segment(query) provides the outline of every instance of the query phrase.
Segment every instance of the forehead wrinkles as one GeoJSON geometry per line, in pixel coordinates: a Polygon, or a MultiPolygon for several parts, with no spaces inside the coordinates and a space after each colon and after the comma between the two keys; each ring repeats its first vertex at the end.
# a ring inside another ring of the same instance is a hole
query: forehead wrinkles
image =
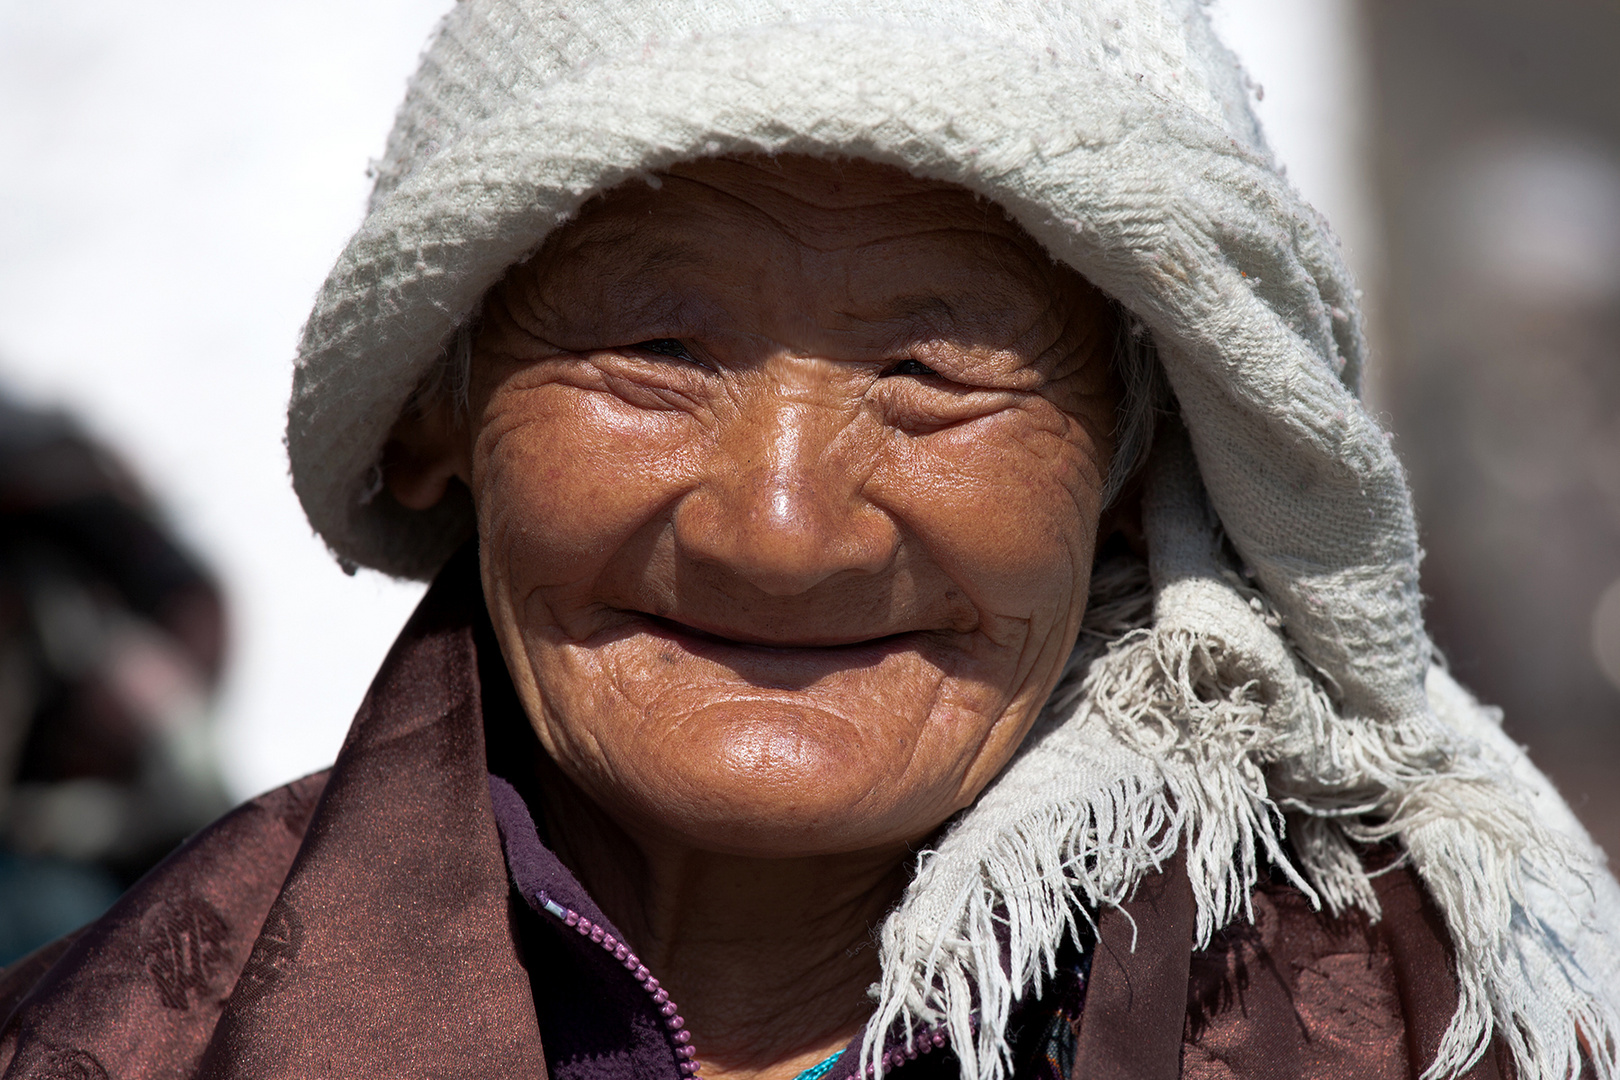
{"type": "Polygon", "coordinates": [[[656,286],[672,274],[700,268],[709,258],[700,246],[661,226],[668,220],[649,223],[649,207],[598,205],[552,234],[534,258],[514,269],[501,290],[508,303],[545,326],[560,322],[589,325],[610,316],[643,314],[650,306],[668,306],[669,296],[656,286]]]}
{"type": "Polygon", "coordinates": [[[711,300],[724,307],[744,297],[794,332],[879,329],[900,348],[922,338],[1020,352],[1027,360],[1061,347],[1060,339],[1070,338],[1078,285],[998,208],[960,188],[873,164],[795,159],[760,162],[719,159],[692,163],[672,169],[658,189],[633,181],[601,197],[551,237],[521,272],[525,295],[519,304],[544,324],[560,318],[577,327],[607,318],[648,316],[704,324],[711,300]],[[727,296],[705,295],[715,285],[732,287],[727,296]]]}
{"type": "Polygon", "coordinates": [[[774,162],[715,159],[678,166],[669,173],[671,192],[689,193],[722,211],[741,212],[755,225],[768,227],[782,239],[810,251],[831,253],[931,234],[959,233],[975,237],[1001,236],[1019,240],[1023,236],[996,205],[953,185],[916,178],[900,170],[864,162],[826,162],[804,157],[774,162]]]}
{"type": "Polygon", "coordinates": [[[1060,267],[995,204],[953,184],[917,178],[899,169],[868,162],[786,158],[782,159],[713,159],[678,166],[670,173],[768,226],[792,246],[800,271],[817,284],[832,286],[823,295],[832,312],[856,324],[888,324],[899,337],[931,336],[1028,354],[1054,348],[1069,322],[1077,290],[1091,291],[1073,272],[1060,267]]]}

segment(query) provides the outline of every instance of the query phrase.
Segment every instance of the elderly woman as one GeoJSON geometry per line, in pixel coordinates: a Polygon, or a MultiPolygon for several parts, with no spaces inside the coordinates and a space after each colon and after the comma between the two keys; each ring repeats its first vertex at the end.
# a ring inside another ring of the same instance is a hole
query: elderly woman
{"type": "Polygon", "coordinates": [[[1355,395],[1364,355],[1355,295],[1325,228],[1279,177],[1248,111],[1241,74],[1191,0],[832,1],[463,0],[443,23],[401,110],[366,221],[334,269],[305,331],[288,428],[294,481],[312,522],[342,561],[435,581],[374,683],[334,768],[252,801],[189,841],[95,924],[13,967],[3,979],[5,1077],[879,1077],[1609,1077],[1616,1071],[1620,893],[1563,802],[1435,659],[1420,618],[1415,531],[1400,465],[1355,395]]]}

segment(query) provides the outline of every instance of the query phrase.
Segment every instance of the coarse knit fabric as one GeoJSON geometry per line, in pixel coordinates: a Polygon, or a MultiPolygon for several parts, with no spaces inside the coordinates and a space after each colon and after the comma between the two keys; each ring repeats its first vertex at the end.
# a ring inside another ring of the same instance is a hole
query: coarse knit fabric
{"type": "MultiPolygon", "coordinates": [[[[536,739],[520,710],[483,607],[474,552],[446,566],[384,663],[333,768],[254,799],[188,841],[94,924],[0,973],[0,1077],[45,1080],[139,1077],[205,1078],[550,1077],[554,1080],[678,1080],[688,1043],[674,1007],[578,881],[546,846],[534,813],[536,739]]],[[[1009,1074],[1019,1080],[1264,1080],[1412,1080],[1437,1050],[1458,998],[1444,927],[1412,869],[1398,865],[1375,880],[1384,918],[1324,913],[1282,876],[1269,875],[1249,892],[1254,916],[1195,948],[1197,910],[1184,866],[1173,858],[1123,903],[1098,913],[1096,937],[1060,955],[1041,994],[1024,996],[1008,1018],[1009,1074]]],[[[942,1030],[885,1035],[886,1071],[905,1080],[943,1080],[960,1075],[962,1060],[942,1030]]],[[[1500,1038],[1466,1074],[1473,1080],[1512,1076],[1508,1047],[1500,1038]]],[[[849,1080],[860,1071],[860,1038],[842,1053],[823,1080],[849,1080]]]]}
{"type": "Polygon", "coordinates": [[[1356,291],[1329,230],[1280,174],[1250,110],[1243,74],[1192,0],[462,0],[440,25],[396,119],[366,218],[323,286],[301,341],[287,434],[294,484],[313,525],[343,562],[429,577],[473,527],[465,498],[418,514],[396,504],[383,487],[377,459],[390,426],[493,284],[593,196],[686,159],[741,153],[860,157],[963,186],[989,200],[1121,306],[1164,370],[1180,419],[1160,426],[1144,492],[1151,606],[1112,624],[1093,618],[1065,680],[1017,759],[919,860],[909,892],[882,930],[883,979],[862,1060],[882,1073],[888,1032],[946,1031],[966,1080],[1007,1075],[1013,1007],[1041,987],[1089,911],[1114,911],[1174,857],[1190,882],[1198,947],[1257,919],[1252,890],[1271,866],[1324,911],[1388,917],[1361,847],[1393,842],[1432,898],[1454,944],[1457,1006],[1424,1076],[1460,1076],[1502,1039],[1521,1077],[1615,1076],[1620,1045],[1620,890],[1569,809],[1482,707],[1438,665],[1421,619],[1417,537],[1406,479],[1387,437],[1357,399],[1366,352],[1356,291]]]}

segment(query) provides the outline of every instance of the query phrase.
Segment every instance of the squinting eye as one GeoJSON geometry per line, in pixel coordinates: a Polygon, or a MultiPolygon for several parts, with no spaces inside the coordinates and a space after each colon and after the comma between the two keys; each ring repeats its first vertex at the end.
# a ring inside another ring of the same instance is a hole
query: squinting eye
{"type": "Polygon", "coordinates": [[[913,358],[906,358],[882,373],[882,377],[897,376],[911,376],[916,377],[937,375],[936,371],[913,358]]]}
{"type": "Polygon", "coordinates": [[[663,356],[691,361],[695,360],[682,342],[676,339],[663,338],[646,341],[635,344],[633,348],[663,356]]]}

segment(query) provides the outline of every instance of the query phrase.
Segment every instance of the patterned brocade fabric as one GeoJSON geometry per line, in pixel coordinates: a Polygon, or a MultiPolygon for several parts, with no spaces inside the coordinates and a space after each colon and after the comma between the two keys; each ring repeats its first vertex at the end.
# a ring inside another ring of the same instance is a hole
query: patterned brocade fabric
{"type": "Polygon", "coordinates": [[[1050,989],[1015,1038],[1014,1047],[1018,1080],[1067,1080],[1076,1075],[1075,1066],[1079,1036],[1092,954],[1088,952],[1083,955],[1060,957],[1059,969],[1050,989]]]}

